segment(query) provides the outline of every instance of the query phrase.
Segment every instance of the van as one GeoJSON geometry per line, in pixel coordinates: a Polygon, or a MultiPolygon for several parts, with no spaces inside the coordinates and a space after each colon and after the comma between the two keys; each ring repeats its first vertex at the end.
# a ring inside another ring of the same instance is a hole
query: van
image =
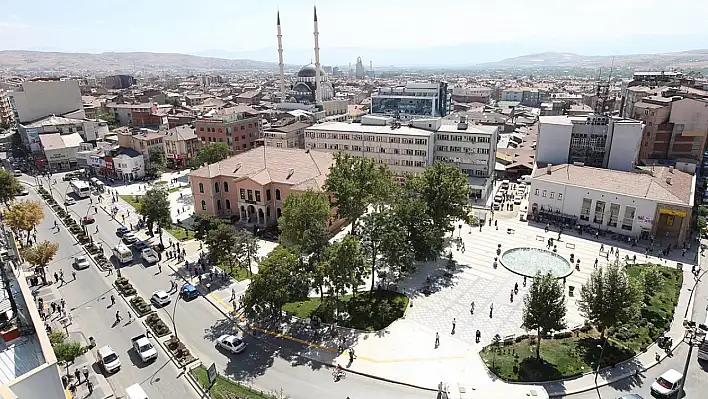
{"type": "Polygon", "coordinates": [[[116,353],[110,346],[106,345],[98,349],[99,362],[104,369],[108,373],[112,373],[117,371],[120,369],[121,365],[120,359],[116,353]]]}
{"type": "Polygon", "coordinates": [[[121,264],[128,263],[133,261],[133,255],[132,250],[125,245],[121,243],[113,247],[113,254],[116,258],[121,264]]]}
{"type": "Polygon", "coordinates": [[[147,395],[140,385],[140,384],[137,383],[130,386],[125,390],[126,396],[127,399],[149,399],[147,395]]]}
{"type": "Polygon", "coordinates": [[[101,181],[94,177],[91,177],[89,181],[92,186],[96,187],[99,182],[101,181]]]}
{"type": "Polygon", "coordinates": [[[105,184],[101,181],[96,181],[94,185],[96,189],[100,192],[104,192],[105,190],[105,184]]]}

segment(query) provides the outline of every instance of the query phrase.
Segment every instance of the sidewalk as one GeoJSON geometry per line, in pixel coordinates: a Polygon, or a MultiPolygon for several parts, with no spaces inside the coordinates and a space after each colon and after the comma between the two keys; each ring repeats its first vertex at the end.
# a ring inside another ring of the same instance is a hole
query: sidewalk
{"type": "MultiPolygon", "coordinates": [[[[89,371],[89,379],[93,385],[93,393],[89,394],[83,375],[73,398],[87,398],[104,399],[114,396],[114,393],[108,382],[101,372],[96,359],[95,359],[91,350],[87,350],[84,354],[76,358],[69,368],[71,378],[70,384],[76,383],[73,374],[76,369],[81,370],[85,365],[89,371]]],[[[53,331],[64,331],[67,336],[67,342],[78,342],[83,346],[89,347],[88,337],[71,322],[68,317],[62,317],[60,313],[51,313],[51,302],[59,304],[61,300],[61,296],[55,284],[49,284],[38,289],[37,298],[43,298],[43,304],[44,312],[49,315],[46,321],[53,331]]],[[[66,367],[62,367],[63,375],[66,375],[66,367]]]]}

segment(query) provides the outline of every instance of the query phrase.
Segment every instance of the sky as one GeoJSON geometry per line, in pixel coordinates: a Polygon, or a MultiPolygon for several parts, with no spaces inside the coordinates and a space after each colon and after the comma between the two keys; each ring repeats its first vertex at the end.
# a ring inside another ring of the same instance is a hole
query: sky
{"type": "MultiPolygon", "coordinates": [[[[423,56],[430,48],[444,48],[430,54],[451,60],[468,58],[483,62],[536,52],[557,51],[593,55],[664,52],[708,48],[708,23],[698,21],[698,16],[708,16],[708,1],[702,0],[577,0],[509,0],[503,1],[457,0],[317,0],[322,63],[355,62],[357,54],[380,63],[396,63],[396,57],[413,58],[417,52],[423,56]]],[[[277,61],[276,12],[280,10],[286,63],[303,63],[312,58],[313,36],[313,0],[295,0],[134,0],[108,1],[86,0],[0,0],[0,49],[76,52],[135,51],[168,52],[277,61]]]]}

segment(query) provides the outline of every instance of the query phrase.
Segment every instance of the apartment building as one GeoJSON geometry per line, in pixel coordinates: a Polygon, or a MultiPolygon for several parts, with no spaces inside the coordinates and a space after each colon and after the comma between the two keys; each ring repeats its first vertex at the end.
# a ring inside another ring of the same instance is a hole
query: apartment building
{"type": "Polygon", "coordinates": [[[536,162],[543,164],[566,164],[581,163],[588,166],[626,171],[632,171],[637,164],[642,137],[643,123],[635,120],[594,114],[589,116],[578,117],[564,116],[540,116],[539,121],[539,132],[536,147],[536,162]]]}
{"type": "Polygon", "coordinates": [[[53,115],[65,115],[71,113],[73,117],[81,119],[85,117],[82,99],[78,81],[72,80],[60,80],[56,78],[39,78],[23,82],[18,90],[8,93],[15,121],[22,123],[35,121],[53,115]]]}
{"type": "Polygon", "coordinates": [[[419,118],[442,117],[448,115],[451,109],[451,92],[448,88],[448,83],[444,81],[436,83],[407,82],[405,86],[379,88],[377,93],[373,94],[371,98],[371,114],[375,115],[392,117],[402,120],[409,120],[419,118]]]}
{"type": "Polygon", "coordinates": [[[110,103],[105,106],[118,123],[124,126],[137,127],[158,127],[162,125],[168,126],[167,116],[158,114],[158,109],[156,103],[126,104],[122,104],[110,103]]]}
{"type": "Polygon", "coordinates": [[[115,131],[118,136],[118,143],[120,147],[129,148],[135,150],[143,156],[146,170],[151,170],[150,159],[149,153],[151,148],[155,148],[164,149],[163,139],[167,135],[163,132],[143,128],[139,129],[121,128],[115,131]]]}
{"type": "Polygon", "coordinates": [[[395,121],[391,118],[372,116],[362,116],[362,123],[327,122],[314,125],[305,129],[305,148],[320,151],[341,152],[356,156],[371,158],[382,164],[386,164],[392,171],[403,174],[408,172],[419,173],[423,171],[426,166],[432,164],[434,148],[434,134],[441,124],[440,118],[430,119],[418,119],[410,125],[404,125],[395,121]]]}
{"type": "Polygon", "coordinates": [[[10,125],[10,124],[14,123],[14,119],[12,109],[9,98],[6,91],[0,88],[0,124],[6,124],[10,125]]]}
{"type": "Polygon", "coordinates": [[[280,148],[294,148],[305,149],[305,129],[313,125],[311,123],[303,122],[295,122],[285,125],[272,127],[264,131],[264,145],[266,146],[280,148]]]}
{"type": "Polygon", "coordinates": [[[263,128],[261,118],[258,112],[250,107],[244,106],[238,106],[236,107],[228,108],[218,111],[211,116],[198,118],[196,121],[196,133],[200,141],[200,145],[204,145],[215,142],[225,142],[231,147],[234,153],[246,151],[255,148],[257,143],[263,136],[263,128]]]}
{"type": "Polygon", "coordinates": [[[192,158],[197,151],[199,143],[199,139],[196,134],[195,129],[189,125],[182,125],[168,130],[163,138],[163,143],[165,156],[174,168],[183,168],[187,166],[187,161],[192,158]]]}
{"type": "Polygon", "coordinates": [[[546,90],[535,88],[524,88],[516,87],[514,88],[508,88],[501,91],[501,101],[507,101],[518,102],[525,106],[532,107],[540,107],[542,102],[544,102],[549,98],[546,90]]]}
{"type": "Polygon", "coordinates": [[[464,103],[468,103],[477,102],[485,104],[490,100],[492,93],[492,89],[485,87],[453,87],[452,90],[451,97],[452,101],[464,103]]]}

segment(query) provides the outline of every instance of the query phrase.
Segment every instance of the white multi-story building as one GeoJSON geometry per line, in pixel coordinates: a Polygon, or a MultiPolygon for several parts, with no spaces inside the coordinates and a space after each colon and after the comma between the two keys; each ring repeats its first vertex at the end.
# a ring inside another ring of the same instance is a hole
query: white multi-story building
{"type": "Polygon", "coordinates": [[[24,81],[18,91],[8,92],[15,120],[21,123],[30,122],[53,115],[64,115],[72,113],[72,117],[83,119],[85,115],[78,81],[72,80],[46,79],[24,81]]]}
{"type": "Polygon", "coordinates": [[[422,172],[424,168],[432,163],[434,147],[434,137],[435,131],[440,125],[440,119],[424,120],[430,123],[419,121],[418,126],[431,126],[426,129],[394,123],[392,118],[364,116],[361,124],[340,122],[328,122],[314,125],[305,129],[305,148],[307,149],[346,153],[355,156],[371,158],[389,166],[392,171],[402,173],[408,172],[417,173],[422,172]]]}
{"type": "Polygon", "coordinates": [[[311,126],[311,123],[301,122],[298,121],[284,126],[274,126],[264,131],[264,146],[283,148],[296,148],[305,149],[305,129],[311,126]]]}
{"type": "Polygon", "coordinates": [[[536,147],[536,162],[543,164],[555,164],[582,163],[588,166],[627,171],[631,171],[636,166],[642,139],[643,123],[639,121],[593,114],[589,116],[578,117],[564,116],[540,116],[539,132],[536,147]]]}
{"type": "Polygon", "coordinates": [[[451,92],[446,81],[436,83],[409,82],[404,86],[379,88],[377,93],[373,94],[371,98],[371,114],[376,115],[393,117],[397,119],[406,120],[420,118],[443,117],[449,114],[451,107],[451,92]]]}

